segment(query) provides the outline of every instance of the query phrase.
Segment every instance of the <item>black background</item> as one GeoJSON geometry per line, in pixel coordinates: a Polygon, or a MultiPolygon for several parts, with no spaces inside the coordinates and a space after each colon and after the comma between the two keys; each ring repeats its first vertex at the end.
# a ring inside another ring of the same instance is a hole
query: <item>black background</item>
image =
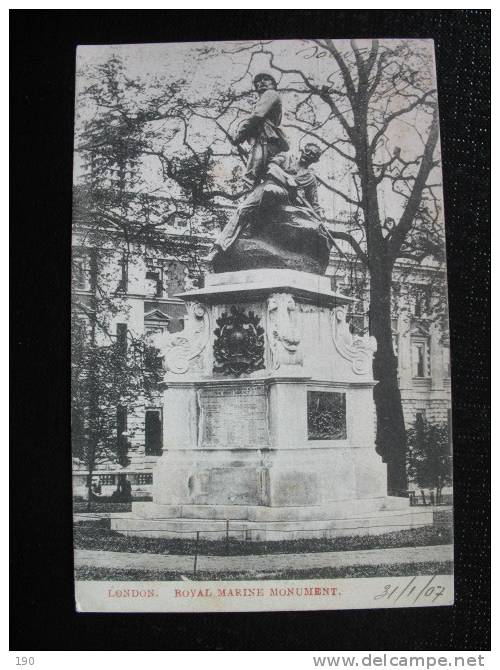
{"type": "Polygon", "coordinates": [[[259,649],[350,650],[485,650],[489,648],[489,202],[489,126],[490,10],[252,10],[125,11],[11,10],[11,240],[12,379],[11,430],[11,648],[17,650],[163,650],[238,650],[259,649]],[[454,607],[297,613],[114,615],[78,614],[74,612],[71,521],[71,465],[69,431],[69,292],[75,48],[77,44],[122,43],[293,37],[397,37],[434,38],[436,47],[443,159],[451,325],[456,521],[455,525],[456,601],[454,607]]]}

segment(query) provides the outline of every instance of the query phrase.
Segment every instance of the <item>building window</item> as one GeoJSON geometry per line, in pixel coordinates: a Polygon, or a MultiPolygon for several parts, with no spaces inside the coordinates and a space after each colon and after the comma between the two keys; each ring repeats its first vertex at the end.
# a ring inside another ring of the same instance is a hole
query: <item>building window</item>
{"type": "Polygon", "coordinates": [[[76,289],[81,290],[89,290],[90,286],[88,269],[87,260],[85,257],[78,257],[74,258],[73,265],[73,276],[75,284],[76,289]]]}
{"type": "Polygon", "coordinates": [[[416,412],[415,419],[417,425],[420,426],[424,423],[425,423],[426,418],[426,414],[425,410],[418,410],[420,411],[416,412]]]}
{"type": "Polygon", "coordinates": [[[346,394],[337,392],[307,391],[307,414],[308,436],[308,440],[344,440],[347,438],[346,429],[346,394]]]}
{"type": "Polygon", "coordinates": [[[164,292],[163,289],[163,268],[156,266],[148,266],[146,273],[146,295],[152,297],[162,297],[164,292]]]}
{"type": "Polygon", "coordinates": [[[152,309],[151,307],[152,303],[145,303],[144,324],[144,330],[147,335],[153,336],[160,335],[169,331],[168,327],[171,319],[167,314],[165,305],[158,305],[152,309]]]}
{"type": "Polygon", "coordinates": [[[414,343],[414,353],[415,357],[414,364],[414,376],[419,377],[425,377],[425,343],[414,343]]]}
{"type": "Polygon", "coordinates": [[[153,475],[150,473],[138,473],[137,476],[137,484],[140,485],[151,485],[153,482],[153,475]]]}
{"type": "Polygon", "coordinates": [[[83,249],[78,249],[74,251],[72,267],[73,277],[75,287],[77,290],[90,291],[95,286],[97,270],[97,262],[95,250],[83,249]]]}
{"type": "Polygon", "coordinates": [[[398,323],[398,319],[394,317],[391,320],[392,342],[394,355],[395,359],[396,367],[399,375],[399,347],[400,339],[399,341],[398,323]]]}
{"type": "Polygon", "coordinates": [[[429,314],[430,310],[431,295],[430,286],[417,286],[415,295],[414,304],[414,316],[418,318],[424,317],[429,314]]]}
{"type": "Polygon", "coordinates": [[[121,275],[119,283],[117,288],[117,292],[121,292],[126,293],[128,290],[128,261],[126,257],[123,257],[119,262],[121,270],[121,275]]]}
{"type": "Polygon", "coordinates": [[[119,457],[125,457],[128,446],[127,421],[127,408],[122,406],[117,406],[117,448],[119,457]]]}
{"type": "Polygon", "coordinates": [[[99,475],[100,483],[103,485],[114,485],[115,483],[116,478],[114,474],[101,474],[99,475]]]}
{"type": "Polygon", "coordinates": [[[365,314],[354,313],[349,316],[349,328],[351,333],[358,336],[363,336],[368,331],[367,324],[367,320],[365,314]]]}
{"type": "Polygon", "coordinates": [[[430,376],[430,370],[429,349],[427,340],[423,339],[412,339],[412,373],[414,378],[426,378],[430,376]]]}
{"type": "Polygon", "coordinates": [[[119,350],[122,355],[126,355],[127,351],[127,340],[128,328],[126,323],[116,323],[116,340],[119,350]]]}
{"type": "Polygon", "coordinates": [[[161,410],[146,410],[145,415],[145,451],[146,455],[161,455],[163,447],[162,440],[162,429],[161,410]]]}

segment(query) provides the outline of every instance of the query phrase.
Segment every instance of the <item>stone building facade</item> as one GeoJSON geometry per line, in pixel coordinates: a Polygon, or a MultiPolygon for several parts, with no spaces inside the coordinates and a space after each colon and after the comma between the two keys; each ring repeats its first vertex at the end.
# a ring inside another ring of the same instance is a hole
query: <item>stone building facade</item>
{"type": "MultiPolygon", "coordinates": [[[[432,423],[446,423],[451,421],[451,378],[449,336],[447,325],[446,273],[444,267],[433,261],[427,261],[418,266],[407,263],[399,263],[394,270],[392,331],[394,351],[398,361],[398,376],[405,421],[408,428],[418,416],[432,423]]],[[[360,298],[352,310],[350,326],[361,335],[369,331],[369,285],[359,268],[351,263],[346,264],[345,259],[333,255],[329,272],[335,289],[351,293],[353,284],[357,286],[356,294],[360,298]]]]}
{"type": "MultiPolygon", "coordinates": [[[[185,312],[184,303],[174,296],[185,289],[187,279],[183,265],[171,259],[161,259],[156,252],[147,251],[143,247],[132,249],[127,255],[126,268],[122,252],[100,250],[100,267],[96,270],[104,277],[103,281],[113,307],[106,322],[106,330],[113,339],[126,341],[129,333],[135,336],[147,334],[182,331],[185,312]]],[[[126,474],[136,496],[149,495],[152,483],[152,469],[162,450],[163,419],[161,402],[159,397],[148,401],[139,397],[135,410],[117,417],[117,440],[119,434],[127,434],[129,465],[123,468],[112,462],[98,465],[94,479],[102,496],[110,494],[116,489],[119,474],[126,474]]],[[[84,244],[85,230],[76,230],[73,239],[73,300],[77,307],[83,305],[79,318],[86,322],[85,307],[90,305],[93,288],[91,282],[93,250],[84,244]]],[[[86,496],[88,473],[83,464],[73,460],[73,487],[75,496],[86,496]]],[[[96,337],[105,343],[106,339],[98,329],[96,337]]]]}
{"type": "MultiPolygon", "coordinates": [[[[433,423],[449,422],[451,418],[450,357],[447,334],[440,325],[446,321],[435,316],[441,307],[446,278],[444,268],[431,262],[418,266],[398,266],[395,273],[393,335],[405,421],[408,428],[419,416],[433,423]]],[[[127,251],[127,262],[112,246],[101,258],[105,259],[99,270],[104,274],[116,300],[116,309],[109,319],[108,330],[115,338],[126,338],[129,331],[136,335],[182,331],[184,322],[185,305],[176,295],[193,286],[184,264],[173,258],[164,258],[155,250],[143,246],[127,251]]],[[[117,434],[125,430],[129,435],[129,465],[124,468],[110,462],[100,465],[95,476],[99,480],[101,495],[109,495],[116,487],[118,474],[125,474],[131,483],[135,497],[148,496],[152,488],[153,467],[162,451],[163,419],[160,397],[147,403],[140,399],[134,412],[117,419],[117,434]]],[[[340,249],[341,255],[333,252],[329,271],[333,290],[353,296],[353,280],[357,285],[358,303],[351,309],[350,328],[360,334],[368,332],[368,285],[362,274],[340,249]]],[[[92,252],[83,229],[75,227],[73,246],[73,266],[74,300],[84,305],[89,301],[92,289],[89,281],[92,252]]],[[[85,496],[88,473],[82,465],[75,460],[73,470],[75,496],[85,496]]]]}

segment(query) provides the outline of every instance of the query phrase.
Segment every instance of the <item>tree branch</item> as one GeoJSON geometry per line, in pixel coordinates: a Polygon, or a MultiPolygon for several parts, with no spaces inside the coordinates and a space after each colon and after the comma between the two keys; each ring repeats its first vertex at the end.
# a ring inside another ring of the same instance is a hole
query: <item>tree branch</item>
{"type": "Polygon", "coordinates": [[[354,105],[356,98],[356,90],[349,70],[344,60],[331,39],[325,39],[323,44],[320,40],[312,40],[312,41],[328,51],[334,58],[341,72],[345,84],[348,97],[352,105],[354,105]]]}
{"type": "Polygon", "coordinates": [[[436,92],[434,88],[431,90],[426,92],[411,104],[396,111],[389,115],[384,121],[382,126],[375,134],[369,148],[371,153],[374,151],[379,139],[385,132],[392,121],[400,116],[410,112],[425,101],[428,97],[436,92]]]}
{"type": "Polygon", "coordinates": [[[328,232],[333,238],[347,242],[355,252],[357,257],[362,261],[365,266],[368,266],[368,257],[354,237],[348,233],[340,231],[335,231],[329,226],[325,226],[328,232]]]}
{"type": "Polygon", "coordinates": [[[337,147],[335,143],[329,142],[315,132],[292,123],[287,123],[282,125],[287,128],[293,128],[302,132],[305,134],[314,138],[321,142],[329,148],[334,150],[345,159],[355,162],[355,157],[348,154],[342,150],[337,147]]]}
{"type": "Polygon", "coordinates": [[[419,169],[404,211],[397,226],[393,229],[393,233],[388,243],[388,250],[391,257],[395,260],[400,252],[403,243],[413,223],[421,201],[424,188],[429,175],[434,165],[433,156],[438,140],[439,131],[438,120],[438,110],[435,108],[427,140],[419,169]]]}
{"type": "Polygon", "coordinates": [[[275,69],[282,73],[289,74],[296,74],[300,76],[309,90],[320,97],[330,108],[335,116],[340,122],[345,131],[350,138],[353,138],[354,129],[348,123],[335,102],[330,96],[328,87],[319,88],[311,83],[311,82],[301,70],[281,68],[274,63],[274,54],[270,51],[263,50],[262,53],[269,55],[270,59],[269,61],[270,67],[275,69]]]}
{"type": "Polygon", "coordinates": [[[317,181],[327,188],[330,191],[340,196],[347,202],[357,207],[361,207],[361,202],[353,199],[348,196],[344,193],[335,188],[326,182],[321,178],[317,174],[316,176],[317,181]]]}

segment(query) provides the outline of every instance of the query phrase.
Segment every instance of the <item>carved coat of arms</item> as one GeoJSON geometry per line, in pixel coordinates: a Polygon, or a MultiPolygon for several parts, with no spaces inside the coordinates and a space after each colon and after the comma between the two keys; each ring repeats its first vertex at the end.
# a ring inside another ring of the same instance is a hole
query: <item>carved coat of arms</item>
{"type": "Polygon", "coordinates": [[[260,324],[260,318],[251,311],[247,314],[240,308],[232,306],[229,315],[225,311],[217,320],[218,327],[214,330],[215,339],[214,344],[214,372],[221,372],[226,375],[234,375],[238,377],[264,368],[264,330],[260,324]]]}

